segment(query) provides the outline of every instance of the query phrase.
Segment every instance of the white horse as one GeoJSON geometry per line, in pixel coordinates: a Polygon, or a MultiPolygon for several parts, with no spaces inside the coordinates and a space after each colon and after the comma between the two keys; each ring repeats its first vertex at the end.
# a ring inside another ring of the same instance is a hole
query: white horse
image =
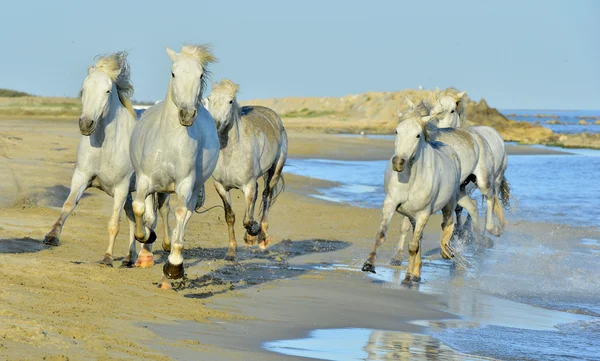
{"type": "Polygon", "coordinates": [[[477,126],[467,127],[465,117],[465,107],[463,101],[463,97],[467,92],[460,92],[453,88],[449,88],[437,93],[436,101],[432,111],[439,119],[439,127],[460,128],[471,131],[480,135],[487,143],[492,153],[494,163],[493,190],[491,195],[481,193],[487,198],[488,214],[493,210],[498,218],[500,225],[498,226],[494,224],[492,219],[489,216],[486,223],[486,228],[492,235],[499,236],[504,232],[505,222],[503,210],[503,206],[509,209],[510,188],[505,176],[508,157],[503,138],[494,128],[487,126],[477,126]],[[498,198],[499,194],[501,201],[498,198]]]}
{"type": "Polygon", "coordinates": [[[205,102],[216,123],[221,146],[219,160],[213,175],[215,187],[223,202],[229,233],[229,248],[226,256],[227,260],[234,261],[237,247],[234,231],[235,215],[231,206],[230,189],[239,189],[243,191],[246,203],[246,210],[243,223],[246,229],[245,242],[251,246],[258,235],[259,248],[264,249],[271,243],[267,232],[268,226],[267,216],[271,206],[284,187],[284,181],[281,173],[287,157],[288,144],[286,131],[280,118],[275,112],[268,108],[260,106],[239,106],[236,99],[238,85],[225,79],[218,83],[214,83],[212,92],[205,102]],[[254,211],[258,190],[258,181],[259,177],[264,177],[264,189],[262,197],[261,222],[260,227],[254,220],[254,211]]]}
{"type": "Polygon", "coordinates": [[[362,268],[366,272],[375,272],[374,264],[378,247],[385,241],[390,221],[396,211],[408,218],[413,227],[414,233],[409,245],[410,258],[407,272],[403,283],[408,284],[420,281],[421,265],[421,241],[424,228],[431,215],[440,210],[443,214],[442,233],[440,241],[442,257],[447,258],[453,257],[449,244],[454,228],[454,211],[460,196],[460,185],[461,165],[458,157],[452,148],[442,143],[429,141],[426,123],[431,120],[428,109],[422,103],[400,115],[400,122],[396,129],[395,153],[388,163],[385,175],[384,186],[386,194],[383,204],[381,224],[376,236],[375,246],[362,268]]]}
{"type": "Polygon", "coordinates": [[[146,110],[134,130],[130,146],[132,163],[136,173],[136,186],[137,192],[133,205],[135,217],[135,238],[142,243],[153,242],[156,237],[153,231],[142,224],[142,218],[146,212],[154,212],[145,205],[145,198],[155,193],[177,193],[176,223],[172,236],[172,243],[163,245],[170,253],[163,269],[162,288],[171,288],[170,279],[179,279],[184,277],[183,257],[184,237],[185,228],[195,209],[196,203],[206,181],[215,169],[219,154],[219,141],[213,118],[201,103],[207,72],[207,65],[215,60],[207,45],[184,45],[180,54],[168,48],[167,52],[172,61],[171,78],[165,101],[146,110]]]}
{"type": "MultiPolygon", "coordinates": [[[[461,174],[460,178],[461,188],[461,193],[456,211],[457,219],[456,225],[460,228],[460,214],[464,207],[473,220],[472,224],[475,241],[481,243],[483,238],[479,228],[479,216],[477,202],[469,196],[465,190],[470,183],[475,183],[479,190],[491,200],[493,195],[493,185],[494,167],[492,154],[485,140],[476,132],[464,129],[448,128],[438,128],[432,120],[428,124],[428,135],[430,140],[444,143],[452,148],[456,153],[461,164],[461,174]]],[[[411,227],[409,220],[405,218],[402,222],[401,231],[396,253],[391,261],[392,265],[401,265],[403,256],[405,238],[411,227]]],[[[492,209],[488,208],[486,219],[488,224],[494,225],[492,219],[492,209]]],[[[406,97],[409,107],[414,108],[414,104],[406,97]]],[[[427,107],[422,101],[421,106],[427,107]]],[[[431,114],[434,120],[435,114],[431,114]]]]}
{"type": "Polygon", "coordinates": [[[124,205],[130,224],[129,254],[123,260],[123,266],[132,266],[135,259],[136,246],[134,239],[134,227],[130,193],[133,185],[132,179],[133,171],[129,155],[129,143],[137,118],[129,99],[133,93],[133,86],[130,80],[130,72],[125,51],[97,57],[95,65],[90,67],[82,87],[82,113],[79,119],[79,126],[82,137],[78,148],[76,165],[72,180],[70,193],[62,208],[61,214],[49,233],[45,236],[44,243],[58,246],[60,233],[68,216],[78,203],[84,191],[90,187],[99,188],[114,198],[113,208],[108,227],[109,239],[107,251],[101,263],[112,266],[114,242],[119,230],[119,219],[124,205]]]}

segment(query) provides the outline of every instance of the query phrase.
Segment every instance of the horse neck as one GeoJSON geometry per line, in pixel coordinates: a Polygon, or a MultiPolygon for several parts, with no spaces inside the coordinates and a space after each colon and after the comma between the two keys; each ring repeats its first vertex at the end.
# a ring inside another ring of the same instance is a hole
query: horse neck
{"type": "Polygon", "coordinates": [[[419,179],[419,175],[423,172],[425,172],[428,166],[431,166],[432,163],[430,158],[432,154],[433,149],[431,145],[427,142],[423,142],[418,148],[414,158],[414,161],[411,167],[411,172],[413,175],[413,179],[419,179]]]}
{"type": "Polygon", "coordinates": [[[241,135],[244,129],[244,125],[241,118],[241,108],[236,101],[234,101],[230,113],[229,117],[226,121],[226,125],[219,133],[219,138],[221,142],[222,148],[220,149],[224,150],[231,149],[234,145],[239,143],[241,138],[240,133],[241,135]]]}
{"type": "Polygon", "coordinates": [[[174,102],[172,90],[172,83],[170,80],[167,93],[164,103],[161,120],[166,122],[179,129],[181,126],[178,120],[178,109],[174,102]]]}

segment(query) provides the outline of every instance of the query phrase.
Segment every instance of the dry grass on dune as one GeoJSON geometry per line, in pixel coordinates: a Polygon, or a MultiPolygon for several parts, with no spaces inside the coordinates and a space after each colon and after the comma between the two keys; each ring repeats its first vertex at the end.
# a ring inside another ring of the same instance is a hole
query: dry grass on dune
{"type": "Polygon", "coordinates": [[[0,97],[0,116],[5,117],[12,116],[23,117],[21,116],[36,117],[54,117],[79,116],[81,111],[81,103],[78,98],[60,97],[47,97],[23,96],[21,97],[0,97]]]}

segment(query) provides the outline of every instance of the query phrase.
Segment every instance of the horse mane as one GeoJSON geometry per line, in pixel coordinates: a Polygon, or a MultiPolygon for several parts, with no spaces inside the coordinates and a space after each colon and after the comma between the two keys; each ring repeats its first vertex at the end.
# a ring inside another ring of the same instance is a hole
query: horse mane
{"type": "Polygon", "coordinates": [[[213,86],[213,91],[217,90],[219,91],[222,89],[229,92],[229,94],[235,97],[236,95],[239,90],[239,85],[228,79],[222,79],[220,83],[219,82],[215,82],[213,86]]]}
{"type": "Polygon", "coordinates": [[[93,68],[99,71],[106,73],[115,84],[117,89],[119,99],[121,103],[133,116],[137,118],[130,99],[134,92],[134,88],[130,78],[130,68],[127,59],[127,52],[123,51],[97,56],[93,68]]]}
{"type": "Polygon", "coordinates": [[[204,93],[205,88],[206,90],[206,79],[210,77],[210,73],[207,67],[209,63],[213,63],[217,61],[216,57],[212,53],[209,44],[186,44],[182,46],[181,54],[195,58],[202,66],[204,76],[201,79],[200,98],[204,93]]]}
{"type": "Polygon", "coordinates": [[[398,118],[400,122],[404,121],[408,119],[416,119],[417,123],[421,126],[425,141],[430,144],[431,138],[431,131],[426,123],[421,120],[423,116],[424,117],[430,115],[430,106],[427,105],[423,99],[419,103],[411,107],[404,113],[398,118]]]}
{"type": "Polygon", "coordinates": [[[464,99],[458,97],[459,90],[453,87],[448,88],[443,90],[438,94],[438,100],[442,96],[446,96],[450,97],[457,102],[456,112],[457,111],[459,115],[459,127],[466,127],[466,119],[464,99]]]}

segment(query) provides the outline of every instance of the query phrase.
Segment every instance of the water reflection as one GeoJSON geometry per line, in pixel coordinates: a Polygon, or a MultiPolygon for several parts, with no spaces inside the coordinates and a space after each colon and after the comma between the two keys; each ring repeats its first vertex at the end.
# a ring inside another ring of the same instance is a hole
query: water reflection
{"type": "Polygon", "coordinates": [[[283,340],[266,343],[264,346],[267,350],[293,356],[308,357],[325,360],[337,361],[348,360],[432,360],[481,360],[485,359],[469,355],[461,354],[439,341],[429,336],[395,331],[374,330],[361,328],[350,328],[346,329],[325,329],[312,331],[308,338],[292,340],[283,340]]]}

